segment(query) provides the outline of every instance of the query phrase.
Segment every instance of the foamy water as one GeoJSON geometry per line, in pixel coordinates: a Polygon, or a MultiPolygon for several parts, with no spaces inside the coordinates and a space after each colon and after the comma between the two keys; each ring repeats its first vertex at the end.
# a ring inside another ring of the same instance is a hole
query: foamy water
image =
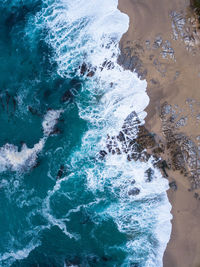
{"type": "Polygon", "coordinates": [[[162,266],[162,257],[171,232],[171,208],[167,196],[168,182],[154,166],[153,157],[146,162],[127,160],[128,143],[136,138],[138,129],[136,123],[144,124],[149,97],[146,92],[147,82],[139,79],[137,74],[123,69],[117,62],[120,51],[119,46],[120,37],[128,30],[129,18],[117,9],[118,0],[73,0],[45,0],[37,1],[27,0],[22,6],[21,2],[4,0],[0,5],[2,11],[0,32],[3,38],[0,46],[3,50],[1,64],[3,73],[0,78],[3,89],[5,84],[8,91],[0,93],[0,123],[6,134],[0,135],[0,195],[1,199],[0,220],[0,265],[5,266],[19,265],[27,267],[36,264],[43,266],[108,266],[128,266],[147,267],[162,266]],[[110,140],[119,148],[122,154],[110,153],[107,145],[110,140]],[[153,171],[152,181],[147,181],[146,172],[150,167],[153,171]],[[124,143],[117,138],[120,131],[124,132],[124,143]],[[138,195],[129,194],[137,188],[138,195]],[[123,126],[129,127],[127,135],[123,126]],[[100,157],[100,151],[104,151],[104,157],[100,157]]]}
{"type": "Polygon", "coordinates": [[[44,137],[40,139],[38,143],[33,146],[33,148],[28,148],[26,144],[22,144],[20,151],[18,147],[12,144],[6,144],[2,147],[0,149],[0,172],[3,172],[7,170],[16,171],[21,171],[21,172],[30,170],[32,168],[36,165],[36,163],[38,155],[42,150],[48,137],[52,132],[62,112],[62,110],[49,110],[45,115],[42,124],[44,135],[44,137]]]}
{"type": "MultiPolygon", "coordinates": [[[[128,28],[129,18],[117,9],[118,1],[114,0],[108,1],[87,1],[77,0],[72,2],[64,0],[53,3],[46,8],[42,15],[50,32],[47,41],[55,49],[55,59],[58,64],[58,73],[64,77],[70,77],[74,72],[79,73],[81,64],[86,64],[88,69],[95,69],[95,75],[91,78],[87,78],[82,90],[85,95],[89,95],[86,102],[78,97],[77,101],[80,117],[89,122],[89,129],[83,138],[81,150],[74,153],[71,157],[71,163],[75,170],[81,160],[86,160],[93,156],[105,146],[106,135],[117,135],[121,129],[125,119],[134,110],[142,123],[146,115],[144,110],[149,103],[149,99],[146,90],[146,81],[141,81],[135,73],[125,70],[117,64],[117,58],[119,54],[119,41],[122,35],[128,28]]],[[[145,183],[145,171],[150,167],[154,169],[151,158],[147,163],[138,162],[128,162],[126,155],[107,155],[105,164],[92,164],[83,168],[82,172],[87,174],[87,182],[88,190],[99,190],[104,191],[107,183],[117,202],[112,203],[101,213],[111,216],[115,221],[120,231],[132,235],[136,227],[141,230],[154,232],[155,242],[159,242],[154,249],[145,236],[138,239],[128,241],[126,245],[129,255],[124,263],[126,267],[138,254],[138,262],[143,251],[149,251],[149,256],[145,266],[162,266],[162,257],[170,236],[171,228],[170,221],[171,217],[170,212],[171,207],[167,198],[168,181],[162,177],[160,171],[155,169],[155,176],[152,183],[145,183]],[[128,194],[133,178],[141,193],[137,196],[129,196],[128,194]],[[137,205],[140,201],[146,204],[137,205]],[[136,217],[138,222],[137,227],[135,223],[136,217]]]]}

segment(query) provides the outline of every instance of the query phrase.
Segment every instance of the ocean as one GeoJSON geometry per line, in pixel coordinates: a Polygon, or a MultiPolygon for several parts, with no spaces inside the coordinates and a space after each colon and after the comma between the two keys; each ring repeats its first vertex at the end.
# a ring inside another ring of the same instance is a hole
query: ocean
{"type": "Polygon", "coordinates": [[[146,163],[139,160],[127,160],[127,154],[131,149],[125,144],[137,136],[137,124],[144,124],[145,109],[149,102],[149,98],[146,92],[146,81],[140,80],[136,74],[124,69],[116,62],[120,53],[119,40],[128,29],[129,17],[117,10],[118,0],[11,0],[0,0],[0,127],[0,266],[24,267],[105,266],[157,267],[162,266],[162,257],[171,233],[171,208],[167,196],[168,182],[154,166],[152,157],[146,163]],[[146,172],[150,167],[153,172],[152,182],[146,182],[146,172]]]}

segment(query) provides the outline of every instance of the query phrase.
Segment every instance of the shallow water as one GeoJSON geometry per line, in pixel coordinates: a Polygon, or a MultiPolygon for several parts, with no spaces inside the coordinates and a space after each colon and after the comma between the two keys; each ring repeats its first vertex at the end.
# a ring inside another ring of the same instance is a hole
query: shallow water
{"type": "Polygon", "coordinates": [[[146,82],[139,79],[136,74],[124,70],[116,63],[119,52],[118,44],[121,37],[128,27],[128,17],[117,10],[117,0],[105,1],[91,0],[86,2],[82,0],[37,0],[12,1],[4,0],[0,2],[0,60],[0,195],[0,266],[151,266],[162,266],[162,256],[170,235],[171,228],[170,219],[170,205],[166,196],[167,183],[158,170],[154,170],[154,177],[152,183],[146,183],[145,172],[149,167],[153,168],[151,159],[146,163],[135,161],[128,161],[125,153],[118,155],[109,154],[103,159],[98,157],[99,151],[106,148],[107,135],[117,136],[127,116],[134,110],[142,123],[146,115],[144,111],[149,101],[146,91],[146,82]],[[133,179],[140,192],[137,196],[132,196],[128,193],[133,187],[133,179]],[[86,75],[91,71],[95,71],[90,76],[86,75]]]}

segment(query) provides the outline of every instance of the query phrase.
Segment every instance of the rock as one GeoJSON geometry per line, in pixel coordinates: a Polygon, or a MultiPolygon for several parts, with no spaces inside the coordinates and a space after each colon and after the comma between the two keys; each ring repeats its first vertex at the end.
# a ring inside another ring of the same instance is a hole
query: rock
{"type": "Polygon", "coordinates": [[[109,258],[105,256],[104,257],[103,255],[102,260],[105,262],[109,261],[109,258]]]}
{"type": "Polygon", "coordinates": [[[139,194],[140,193],[140,189],[139,189],[136,187],[134,187],[134,188],[128,191],[128,195],[134,196],[139,194]]]}
{"type": "Polygon", "coordinates": [[[169,166],[168,166],[166,161],[164,160],[160,160],[154,164],[155,166],[161,169],[164,176],[164,177],[168,177],[168,175],[166,171],[166,168],[169,169],[169,166]]]}
{"type": "Polygon", "coordinates": [[[173,181],[169,183],[170,188],[174,190],[175,191],[176,191],[178,187],[177,186],[176,182],[174,181],[173,181]]]}
{"type": "Polygon", "coordinates": [[[34,108],[30,106],[28,106],[28,110],[30,111],[32,115],[41,116],[41,115],[38,110],[37,110],[34,108]]]}
{"type": "Polygon", "coordinates": [[[153,44],[153,49],[156,49],[160,47],[163,41],[162,37],[158,35],[155,39],[154,43],[153,44]]]}
{"type": "Polygon", "coordinates": [[[121,142],[125,141],[125,137],[123,132],[121,130],[119,134],[117,137],[117,139],[121,142]]]}
{"type": "Polygon", "coordinates": [[[57,127],[53,127],[55,128],[51,131],[49,135],[57,135],[62,133],[60,129],[57,127]]]}
{"type": "Polygon", "coordinates": [[[89,71],[87,75],[87,77],[93,77],[95,74],[95,72],[93,71],[89,71]]]}
{"type": "Polygon", "coordinates": [[[119,148],[116,148],[116,152],[119,156],[121,153],[121,152],[119,148]]]}
{"type": "Polygon", "coordinates": [[[131,185],[136,184],[134,183],[136,182],[134,178],[131,182],[131,185]]]}
{"type": "Polygon", "coordinates": [[[83,62],[83,63],[80,67],[79,65],[80,70],[80,74],[83,75],[85,74],[87,70],[87,66],[85,62],[83,62]]]}
{"type": "Polygon", "coordinates": [[[104,150],[101,150],[99,153],[99,157],[100,159],[104,159],[107,154],[108,153],[104,150]]]}
{"type": "Polygon", "coordinates": [[[145,175],[147,176],[146,182],[151,182],[153,180],[154,170],[151,168],[150,168],[145,171],[145,175]]]}
{"type": "Polygon", "coordinates": [[[194,194],[194,198],[198,199],[199,195],[199,194],[195,192],[194,194]]]}
{"type": "Polygon", "coordinates": [[[105,60],[102,65],[101,70],[103,70],[105,68],[109,69],[113,69],[114,67],[114,66],[113,62],[106,60],[105,60]]]}
{"type": "Polygon", "coordinates": [[[62,176],[64,171],[64,165],[61,165],[56,177],[56,179],[61,179],[62,176]]]}
{"type": "Polygon", "coordinates": [[[127,155],[127,160],[130,161],[131,161],[131,159],[130,155],[127,155]]]}
{"type": "Polygon", "coordinates": [[[71,100],[73,97],[73,95],[70,90],[67,90],[62,97],[62,102],[66,102],[71,100]]]}
{"type": "Polygon", "coordinates": [[[161,54],[163,58],[171,57],[169,58],[174,59],[175,59],[174,50],[171,46],[171,43],[167,40],[166,40],[162,47],[162,51],[161,54]]]}
{"type": "MultiPolygon", "coordinates": [[[[139,56],[138,52],[134,51],[134,52],[132,51],[133,49],[129,47],[125,47],[127,48],[121,48],[121,53],[118,58],[118,64],[122,65],[125,69],[129,69],[129,70],[137,72],[138,76],[142,79],[143,79],[146,77],[147,73],[147,69],[144,69],[143,63],[139,56]]],[[[138,49],[138,45],[137,45],[133,48],[137,50],[138,49]]],[[[143,51],[143,50],[141,46],[139,50],[143,51]]]]}
{"type": "Polygon", "coordinates": [[[138,135],[136,139],[137,144],[140,145],[142,150],[146,149],[147,148],[152,148],[154,147],[156,143],[155,140],[154,135],[147,130],[143,125],[142,125],[138,126],[138,128],[139,130],[137,134],[138,135]]]}

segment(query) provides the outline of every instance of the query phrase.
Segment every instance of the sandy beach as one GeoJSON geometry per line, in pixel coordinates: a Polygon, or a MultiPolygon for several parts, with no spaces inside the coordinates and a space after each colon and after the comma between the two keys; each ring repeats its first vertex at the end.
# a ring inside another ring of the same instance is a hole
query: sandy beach
{"type": "Polygon", "coordinates": [[[147,92],[150,98],[150,102],[147,108],[146,127],[148,131],[156,135],[156,141],[165,148],[158,154],[166,161],[169,167],[167,171],[170,187],[168,194],[169,200],[172,205],[172,234],[163,258],[163,263],[165,267],[195,267],[200,266],[200,229],[199,225],[200,219],[200,161],[199,157],[200,151],[200,94],[199,90],[200,78],[200,63],[199,34],[194,14],[191,9],[189,0],[171,0],[167,1],[161,0],[119,0],[119,9],[123,12],[129,15],[130,21],[128,32],[122,37],[120,45],[123,57],[120,62],[126,69],[130,69],[137,72],[141,79],[146,79],[148,84],[147,92]]]}

